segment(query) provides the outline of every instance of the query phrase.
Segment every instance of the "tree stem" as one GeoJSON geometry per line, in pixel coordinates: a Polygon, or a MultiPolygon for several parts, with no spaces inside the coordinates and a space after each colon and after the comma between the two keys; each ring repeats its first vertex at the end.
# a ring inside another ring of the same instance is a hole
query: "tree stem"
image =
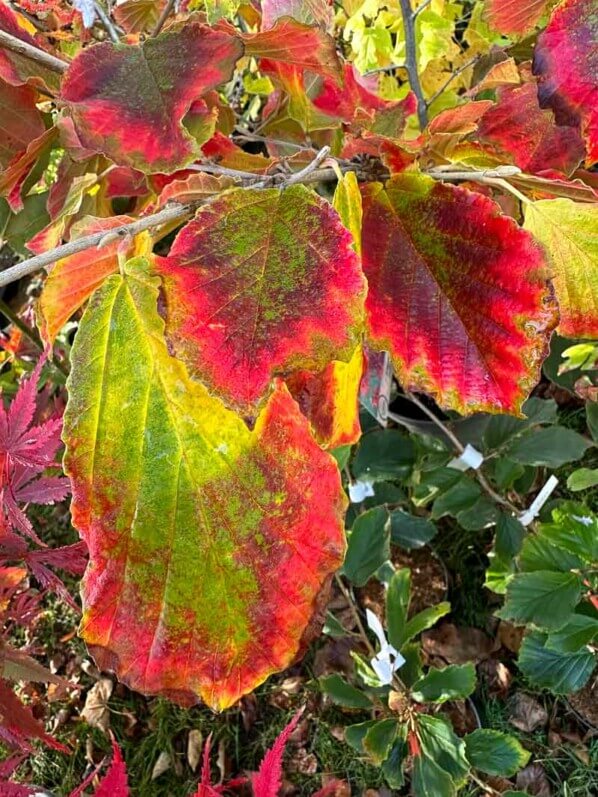
{"type": "Polygon", "coordinates": [[[427,104],[423,92],[417,68],[417,48],[415,38],[415,21],[416,17],[411,10],[410,0],[400,0],[405,36],[405,47],[406,59],[405,66],[411,88],[417,99],[417,110],[419,125],[422,130],[426,127],[428,122],[427,109],[427,104]]]}
{"type": "Polygon", "coordinates": [[[0,31],[0,46],[24,56],[45,66],[49,69],[58,73],[62,74],[68,69],[69,65],[66,61],[61,60],[39,48],[33,46],[28,43],[1,30],[0,31]]]}

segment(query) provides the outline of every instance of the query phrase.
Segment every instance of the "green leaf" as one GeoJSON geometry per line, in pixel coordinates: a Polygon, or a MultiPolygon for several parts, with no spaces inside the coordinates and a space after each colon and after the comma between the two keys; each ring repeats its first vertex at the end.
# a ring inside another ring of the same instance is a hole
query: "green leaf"
{"type": "Polygon", "coordinates": [[[489,729],[479,729],[464,737],[466,748],[466,756],[473,767],[490,775],[508,777],[512,776],[527,764],[531,754],[524,749],[516,738],[505,733],[489,729]]]}
{"type": "Polygon", "coordinates": [[[421,647],[420,643],[413,642],[403,645],[400,651],[405,660],[405,662],[400,669],[400,676],[403,683],[409,688],[423,676],[421,647]]]}
{"type": "Polygon", "coordinates": [[[426,608],[412,617],[407,623],[403,632],[403,638],[400,646],[416,637],[423,631],[435,625],[438,620],[450,612],[452,605],[448,602],[442,602],[434,606],[426,608]]]}
{"type": "Polygon", "coordinates": [[[588,489],[597,485],[598,483],[598,469],[580,468],[571,473],[567,479],[567,488],[573,492],[576,492],[588,489]]]}
{"type": "Polygon", "coordinates": [[[495,548],[497,554],[500,558],[507,559],[515,556],[520,552],[525,534],[525,530],[521,523],[514,517],[503,513],[501,513],[498,519],[496,527],[495,548]]]}
{"type": "Polygon", "coordinates": [[[480,486],[466,475],[462,475],[460,480],[435,500],[432,510],[432,519],[438,519],[446,515],[456,516],[459,513],[473,506],[481,495],[480,486]]]}
{"type": "Polygon", "coordinates": [[[395,480],[404,481],[410,476],[415,460],[415,448],[411,439],[398,430],[378,430],[362,436],[352,467],[353,474],[357,478],[365,478],[371,481],[395,480]]]}
{"type": "Polygon", "coordinates": [[[509,582],[515,572],[515,561],[510,557],[506,559],[499,556],[494,552],[490,552],[489,557],[489,565],[486,571],[484,586],[498,594],[505,594],[509,582]]]}
{"type": "Polygon", "coordinates": [[[580,459],[592,444],[575,431],[558,426],[529,431],[514,441],[507,449],[507,456],[512,459],[523,464],[556,468],[566,463],[580,459]]]}
{"type": "Polygon", "coordinates": [[[377,720],[369,720],[364,722],[345,727],[344,733],[346,743],[358,752],[363,754],[364,752],[363,742],[368,731],[377,724],[377,720]]]}
{"type": "Polygon", "coordinates": [[[348,546],[342,573],[356,586],[363,586],[368,580],[390,556],[390,520],[387,510],[383,507],[377,507],[361,514],[355,521],[351,530],[348,534],[348,546]]]}
{"type": "Polygon", "coordinates": [[[421,703],[430,702],[440,703],[455,699],[461,699],[470,695],[475,688],[476,676],[474,664],[468,663],[463,665],[451,665],[441,669],[430,669],[426,675],[413,686],[411,692],[414,699],[421,703]]]}
{"type": "Polygon", "coordinates": [[[455,783],[459,787],[465,783],[469,770],[469,766],[465,756],[465,743],[454,732],[449,722],[441,716],[430,716],[421,714],[418,719],[418,734],[423,754],[435,761],[437,765],[450,774],[455,783]]]}
{"type": "Polygon", "coordinates": [[[409,550],[422,547],[437,535],[436,525],[426,518],[415,516],[401,509],[398,509],[391,512],[391,537],[393,543],[409,550]]]}
{"type": "Polygon", "coordinates": [[[406,726],[399,726],[398,734],[386,759],[381,766],[381,770],[390,789],[398,789],[403,786],[405,780],[403,770],[403,766],[408,754],[408,748],[406,742],[406,726]]]}
{"type": "Polygon", "coordinates": [[[408,567],[395,572],[389,583],[386,598],[386,618],[388,638],[390,644],[398,650],[406,639],[404,635],[409,607],[411,583],[411,575],[408,567]]]}
{"type": "Polygon", "coordinates": [[[487,452],[498,449],[514,437],[521,434],[534,425],[545,423],[554,423],[557,419],[557,406],[554,400],[545,400],[532,397],[525,402],[522,408],[525,418],[519,418],[511,415],[501,414],[491,416],[484,434],[484,447],[487,452]]]}
{"type": "Polygon", "coordinates": [[[514,576],[507,586],[506,601],[502,610],[497,613],[501,618],[519,623],[531,623],[540,628],[557,630],[565,624],[579,601],[581,593],[581,579],[576,573],[557,573],[549,571],[535,571],[530,573],[521,573],[514,576]]]}
{"type": "Polygon", "coordinates": [[[348,632],[332,612],[327,611],[323,629],[323,633],[334,638],[341,638],[350,636],[349,630],[348,632]]]}
{"type": "Polygon", "coordinates": [[[598,619],[594,617],[578,614],[573,614],[565,625],[557,631],[549,634],[546,643],[546,647],[563,653],[575,653],[593,640],[598,636],[598,619]]]}
{"type": "Polygon", "coordinates": [[[519,652],[518,665],[523,674],[535,685],[548,689],[557,694],[568,694],[579,690],[586,684],[593,672],[596,664],[596,656],[591,652],[586,650],[575,653],[562,653],[546,647],[547,636],[539,633],[530,633],[525,636],[519,652]]]}
{"type": "Polygon", "coordinates": [[[397,735],[399,724],[396,719],[385,719],[378,722],[368,729],[362,743],[364,750],[368,753],[374,764],[379,765],[388,757],[391,747],[397,735]]]}
{"type": "Polygon", "coordinates": [[[550,570],[565,572],[581,568],[584,564],[581,558],[553,544],[542,533],[535,536],[529,535],[524,541],[519,559],[521,568],[527,571],[550,570]]]}
{"type": "Polygon", "coordinates": [[[337,704],[345,707],[359,709],[368,709],[372,707],[372,703],[365,693],[359,690],[348,683],[337,673],[319,678],[319,683],[321,690],[331,698],[337,704]]]}
{"type": "Polygon", "coordinates": [[[337,462],[339,470],[344,470],[343,469],[347,464],[350,458],[352,446],[348,445],[340,446],[334,449],[330,450],[330,452],[337,462]]]}
{"type": "Polygon", "coordinates": [[[426,755],[422,755],[414,758],[413,775],[412,784],[415,797],[453,797],[457,794],[458,790],[456,785],[450,774],[440,767],[433,759],[426,755]]]}
{"type": "Polygon", "coordinates": [[[499,511],[495,503],[485,496],[481,496],[472,506],[456,515],[457,521],[462,528],[473,531],[482,529],[495,524],[499,516],[499,511]]]}
{"type": "Polygon", "coordinates": [[[596,442],[598,442],[598,402],[587,401],[585,406],[586,412],[586,422],[592,438],[596,442]]]}
{"type": "Polygon", "coordinates": [[[447,468],[435,468],[433,471],[422,473],[419,484],[414,487],[412,499],[415,506],[424,506],[435,498],[437,498],[459,482],[463,478],[463,474],[455,469],[447,468]]]}
{"type": "Polygon", "coordinates": [[[581,504],[569,501],[561,504],[552,511],[552,523],[543,524],[540,535],[547,540],[591,565],[598,561],[598,517],[581,504]]]}

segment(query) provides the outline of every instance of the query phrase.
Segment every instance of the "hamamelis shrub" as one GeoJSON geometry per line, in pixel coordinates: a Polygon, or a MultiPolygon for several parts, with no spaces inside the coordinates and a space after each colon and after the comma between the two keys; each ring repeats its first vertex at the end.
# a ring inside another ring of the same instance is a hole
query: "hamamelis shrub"
{"type": "MultiPolygon", "coordinates": [[[[91,556],[82,584],[83,615],[79,630],[97,664],[137,691],[222,711],[300,657],[320,626],[333,574],[343,565],[347,577],[362,564],[353,552],[368,515],[358,517],[347,541],[343,525],[347,501],[334,451],[359,441],[358,391],[365,364],[384,350],[404,391],[426,394],[447,412],[497,417],[494,444],[506,447],[516,466],[533,466],[547,431],[525,402],[538,382],[553,332],[590,342],[598,333],[598,194],[593,166],[598,158],[597,18],[594,0],[447,2],[346,3],[334,8],[324,0],[305,2],[126,2],[116,5],[25,2],[0,5],[0,99],[3,135],[0,187],[3,238],[23,260],[0,274],[0,287],[46,268],[37,306],[38,330],[48,350],[72,317],[78,322],[72,345],[63,433],[72,518],[91,556]]],[[[534,521],[502,494],[518,476],[477,463],[466,477],[459,468],[419,487],[420,507],[431,501],[469,489],[468,524],[483,510],[485,527],[534,521]]],[[[395,727],[385,751],[406,740],[416,793],[453,794],[470,769],[462,761],[444,771],[423,737],[453,738],[439,718],[395,727]]],[[[385,460],[410,456],[395,437],[367,467],[384,474],[385,460]]],[[[512,743],[477,735],[467,760],[478,770],[484,747],[512,743]]],[[[425,701],[430,681],[443,690],[444,680],[432,670],[408,685],[425,701]]],[[[404,534],[422,524],[396,516],[404,534]]],[[[516,565],[505,562],[501,577],[512,578],[516,565]]],[[[442,515],[460,512],[446,499],[442,515]]]]}

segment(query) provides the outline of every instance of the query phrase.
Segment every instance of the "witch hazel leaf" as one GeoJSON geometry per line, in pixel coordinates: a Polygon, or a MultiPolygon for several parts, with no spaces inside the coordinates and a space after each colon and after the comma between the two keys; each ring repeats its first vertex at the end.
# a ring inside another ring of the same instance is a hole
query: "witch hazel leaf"
{"type": "Polygon", "coordinates": [[[212,29],[195,22],[188,22],[183,29],[170,29],[140,45],[116,45],[106,42],[85,48],[72,62],[63,80],[61,98],[69,109],[82,144],[113,159],[117,164],[132,166],[146,173],[155,172],[170,173],[188,164],[200,154],[199,143],[184,125],[184,118],[194,101],[201,95],[230,79],[236,61],[242,54],[243,48],[239,39],[224,31],[212,29]]]}
{"type": "Polygon", "coordinates": [[[278,736],[273,745],[266,753],[259,767],[259,771],[252,776],[251,783],[254,797],[277,797],[282,785],[282,760],[285,748],[303,713],[301,708],[278,736]]]}
{"type": "Polygon", "coordinates": [[[484,14],[491,27],[498,32],[504,35],[514,35],[521,36],[533,30],[544,13],[547,5],[547,0],[487,0],[484,4],[484,14]]]}
{"type": "Polygon", "coordinates": [[[504,155],[506,160],[513,163],[526,172],[535,173],[550,169],[569,175],[584,159],[585,147],[576,127],[556,126],[552,112],[539,109],[536,83],[527,83],[520,87],[499,87],[496,92],[497,103],[483,114],[479,127],[480,142],[493,145],[499,155],[504,155]]]}
{"type": "Polygon", "coordinates": [[[335,460],[319,448],[296,404],[282,383],[278,384],[252,430],[200,384],[191,380],[183,364],[169,355],[157,306],[159,280],[148,275],[148,262],[138,257],[124,266],[124,272],[110,277],[92,296],[74,344],[64,434],[67,447],[65,466],[73,486],[72,521],[88,545],[91,561],[83,581],[82,634],[101,669],[115,670],[120,680],[141,692],[165,695],[187,705],[201,698],[214,709],[225,709],[273,673],[289,665],[313,633],[312,616],[318,611],[332,574],[341,564],[345,548],[342,515],[346,505],[335,460]],[[132,614],[141,619],[131,627],[132,614]]]}
{"type": "Polygon", "coordinates": [[[332,5],[325,0],[262,0],[261,4],[262,14],[261,29],[266,30],[272,28],[278,19],[285,17],[290,17],[299,22],[309,25],[317,25],[326,30],[332,26],[334,12],[332,5]]]}
{"type": "Polygon", "coordinates": [[[554,9],[546,28],[540,35],[534,48],[533,71],[538,78],[538,95],[541,107],[550,107],[554,111],[557,124],[568,125],[580,125],[587,149],[586,165],[591,165],[598,160],[598,82],[595,77],[598,72],[598,48],[595,43],[598,37],[598,17],[595,6],[595,0],[565,0],[554,9]]]}
{"type": "MultiPolygon", "coordinates": [[[[101,247],[92,248],[58,261],[53,266],[45,282],[38,304],[40,334],[46,343],[51,344],[66,322],[85,302],[106,277],[118,271],[119,256],[126,259],[132,256],[150,255],[152,247],[151,235],[147,232],[143,232],[132,239],[124,240],[118,236],[101,247]]],[[[87,217],[75,223],[71,231],[71,240],[87,235],[105,231],[108,237],[109,231],[135,220],[127,216],[114,216],[106,218],[87,217]]]]}
{"type": "Polygon", "coordinates": [[[573,203],[570,199],[562,198],[526,203],[524,225],[545,247],[550,257],[553,270],[553,280],[560,311],[559,333],[566,337],[577,338],[598,338],[598,204],[573,203]]]}
{"type": "Polygon", "coordinates": [[[351,237],[330,204],[303,186],[292,186],[285,189],[233,190],[200,209],[194,220],[187,224],[175,239],[168,257],[156,258],[155,270],[163,279],[166,304],[166,336],[173,350],[199,379],[231,406],[250,415],[265,397],[273,376],[299,370],[321,371],[331,360],[350,360],[362,329],[365,283],[351,237]]]}
{"type": "Polygon", "coordinates": [[[288,64],[340,80],[342,74],[339,60],[336,51],[335,39],[317,27],[305,25],[289,17],[285,17],[276,21],[271,29],[252,34],[243,34],[242,38],[245,45],[245,55],[266,58],[288,64]]]}
{"type": "Polygon", "coordinates": [[[547,279],[548,270],[541,247],[491,200],[478,193],[440,183],[421,174],[397,175],[384,188],[378,183],[363,187],[364,211],[362,244],[364,270],[370,286],[366,306],[369,341],[373,347],[390,352],[399,380],[405,388],[431,393],[442,406],[464,413],[475,411],[518,413],[525,398],[536,383],[549,336],[558,318],[547,279]]]}

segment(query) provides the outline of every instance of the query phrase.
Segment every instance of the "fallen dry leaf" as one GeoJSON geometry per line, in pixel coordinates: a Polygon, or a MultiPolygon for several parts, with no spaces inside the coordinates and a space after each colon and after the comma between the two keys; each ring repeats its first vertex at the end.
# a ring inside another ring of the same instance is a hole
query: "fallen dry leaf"
{"type": "Polygon", "coordinates": [[[101,677],[91,688],[86,696],[84,707],[81,712],[81,716],[90,726],[99,728],[106,734],[110,726],[110,713],[107,705],[113,691],[114,685],[112,679],[105,677],[101,677]]]}
{"type": "Polygon", "coordinates": [[[479,666],[479,675],[485,681],[489,694],[494,697],[504,697],[508,694],[512,681],[512,674],[506,665],[495,659],[488,659],[481,662],[479,666]]]}
{"type": "Polygon", "coordinates": [[[497,636],[500,643],[510,651],[514,653],[518,653],[520,648],[523,636],[525,630],[524,627],[512,625],[512,624],[504,621],[500,621],[498,629],[497,636]]]}
{"type": "Polygon", "coordinates": [[[446,623],[438,627],[422,633],[422,646],[427,655],[440,657],[450,664],[461,664],[472,661],[478,662],[489,657],[496,648],[495,642],[481,630],[473,627],[458,627],[451,623],[446,623]]]}
{"type": "Polygon", "coordinates": [[[535,699],[523,692],[518,692],[514,697],[511,704],[511,715],[508,721],[515,727],[522,731],[531,733],[539,727],[545,726],[548,720],[548,714],[542,705],[535,699]]]}
{"type": "Polygon", "coordinates": [[[528,794],[538,797],[551,797],[552,793],[544,768],[539,764],[535,763],[527,766],[518,773],[516,781],[517,788],[526,790],[528,794]]]}
{"type": "Polygon", "coordinates": [[[155,780],[172,767],[172,762],[170,754],[165,751],[161,751],[156,761],[152,770],[151,779],[152,781],[155,780]]]}
{"type": "Polygon", "coordinates": [[[194,773],[197,769],[202,758],[203,738],[202,733],[197,729],[192,729],[188,735],[186,756],[189,765],[194,773]]]}

